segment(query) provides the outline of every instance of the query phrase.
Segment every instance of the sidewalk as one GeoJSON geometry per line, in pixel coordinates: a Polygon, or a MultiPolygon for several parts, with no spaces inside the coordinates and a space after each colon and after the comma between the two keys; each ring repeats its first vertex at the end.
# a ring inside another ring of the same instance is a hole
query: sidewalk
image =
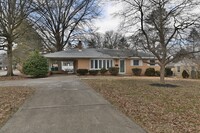
{"type": "Polygon", "coordinates": [[[115,109],[115,108],[92,89],[81,81],[78,77],[74,76],[60,76],[56,77],[52,77],[40,79],[25,80],[19,81],[5,81],[1,82],[1,86],[10,86],[14,85],[25,86],[32,86],[37,88],[36,93],[28,100],[26,102],[12,118],[1,128],[0,133],[144,133],[146,132],[120,112],[115,109]]]}

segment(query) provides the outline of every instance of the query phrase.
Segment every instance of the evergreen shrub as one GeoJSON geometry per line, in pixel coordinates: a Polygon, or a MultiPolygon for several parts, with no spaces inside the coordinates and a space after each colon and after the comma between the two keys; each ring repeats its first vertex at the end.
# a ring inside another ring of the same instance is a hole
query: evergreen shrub
{"type": "Polygon", "coordinates": [[[185,69],[182,73],[182,77],[185,78],[189,78],[189,75],[187,71],[185,69]]]}
{"type": "Polygon", "coordinates": [[[89,70],[89,74],[92,75],[97,75],[99,71],[100,70],[89,70]]]}
{"type": "Polygon", "coordinates": [[[77,72],[79,75],[84,75],[88,74],[88,69],[78,69],[77,72]]]}
{"type": "Polygon", "coordinates": [[[39,54],[39,52],[35,51],[36,52],[32,52],[28,58],[23,64],[23,72],[24,74],[32,76],[37,78],[42,77],[43,77],[47,76],[48,72],[48,63],[46,58],[39,54]]]}
{"type": "Polygon", "coordinates": [[[135,76],[140,76],[141,75],[142,69],[138,68],[133,68],[132,71],[135,76]]]}
{"type": "Polygon", "coordinates": [[[111,75],[116,76],[119,74],[119,68],[117,67],[110,67],[108,70],[111,75]]]}
{"type": "Polygon", "coordinates": [[[153,68],[147,68],[145,72],[145,76],[155,76],[155,69],[153,68]]]}
{"type": "Polygon", "coordinates": [[[103,76],[108,70],[106,68],[102,68],[100,71],[100,72],[103,76]]]}

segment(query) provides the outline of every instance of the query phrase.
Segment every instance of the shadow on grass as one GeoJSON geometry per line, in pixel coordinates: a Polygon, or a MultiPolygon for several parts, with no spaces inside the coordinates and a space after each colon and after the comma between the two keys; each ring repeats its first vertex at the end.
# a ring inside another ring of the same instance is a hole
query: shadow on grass
{"type": "Polygon", "coordinates": [[[175,88],[180,87],[178,85],[168,84],[162,84],[158,83],[154,83],[149,85],[156,87],[160,87],[171,88],[175,88]]]}

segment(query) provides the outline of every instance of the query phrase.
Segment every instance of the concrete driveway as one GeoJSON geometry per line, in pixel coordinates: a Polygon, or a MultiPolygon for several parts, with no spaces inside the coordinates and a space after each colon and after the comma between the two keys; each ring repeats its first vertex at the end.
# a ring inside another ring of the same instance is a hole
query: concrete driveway
{"type": "Polygon", "coordinates": [[[6,81],[0,82],[1,86],[32,86],[36,88],[36,93],[29,99],[25,103],[11,119],[1,128],[0,133],[145,133],[145,131],[116,109],[108,102],[87,85],[80,80],[77,76],[59,76],[57,77],[52,77],[40,79],[25,80],[17,81],[6,81]]]}

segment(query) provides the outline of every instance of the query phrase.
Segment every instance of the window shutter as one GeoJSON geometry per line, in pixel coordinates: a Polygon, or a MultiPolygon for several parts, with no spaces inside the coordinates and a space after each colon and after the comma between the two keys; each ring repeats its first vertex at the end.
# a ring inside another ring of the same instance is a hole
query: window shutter
{"type": "Polygon", "coordinates": [[[134,66],[133,62],[133,58],[130,62],[130,66],[134,66]]]}

